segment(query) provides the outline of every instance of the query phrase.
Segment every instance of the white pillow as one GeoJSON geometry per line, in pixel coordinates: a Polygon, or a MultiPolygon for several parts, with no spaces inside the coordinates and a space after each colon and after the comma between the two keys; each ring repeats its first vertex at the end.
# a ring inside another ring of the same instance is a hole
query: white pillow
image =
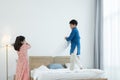
{"type": "Polygon", "coordinates": [[[35,78],[33,79],[36,80],[39,75],[39,73],[44,72],[42,71],[46,71],[50,70],[46,67],[48,66],[43,65],[39,67],[32,70],[31,71],[31,77],[35,78]]]}
{"type": "Polygon", "coordinates": [[[50,70],[46,67],[48,66],[43,65],[39,67],[38,66],[37,70],[44,71],[50,70]]]}
{"type": "MultiPolygon", "coordinates": [[[[69,70],[70,68],[70,63],[65,63],[65,65],[69,70]]],[[[74,69],[80,69],[79,66],[75,64],[74,69]]]]}

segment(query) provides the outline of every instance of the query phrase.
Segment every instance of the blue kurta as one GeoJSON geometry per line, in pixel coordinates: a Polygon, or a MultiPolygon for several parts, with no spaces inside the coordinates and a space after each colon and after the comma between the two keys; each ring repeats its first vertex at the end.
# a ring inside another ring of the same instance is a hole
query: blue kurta
{"type": "Polygon", "coordinates": [[[66,38],[67,41],[71,41],[71,45],[70,54],[74,53],[75,48],[77,47],[77,55],[80,55],[80,37],[78,29],[76,28],[77,27],[73,28],[69,36],[69,37],[66,38]]]}

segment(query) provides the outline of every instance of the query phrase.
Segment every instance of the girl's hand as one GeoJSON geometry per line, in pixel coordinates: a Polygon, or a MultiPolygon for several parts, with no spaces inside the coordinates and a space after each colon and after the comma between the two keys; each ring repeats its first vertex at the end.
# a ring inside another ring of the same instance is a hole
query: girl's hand
{"type": "Polygon", "coordinates": [[[25,44],[30,46],[30,44],[28,43],[25,44]]]}
{"type": "Polygon", "coordinates": [[[25,43],[28,49],[32,47],[31,46],[30,44],[26,42],[27,43],[25,43]]]}

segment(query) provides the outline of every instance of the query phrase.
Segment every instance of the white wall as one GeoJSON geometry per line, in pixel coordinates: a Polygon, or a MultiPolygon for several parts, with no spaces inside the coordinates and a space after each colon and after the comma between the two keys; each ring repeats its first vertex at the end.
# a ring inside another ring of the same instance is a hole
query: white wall
{"type": "MultiPolygon", "coordinates": [[[[0,41],[5,33],[11,36],[11,43],[14,42],[15,37],[18,35],[24,35],[27,39],[29,43],[30,43],[32,47],[29,52],[29,55],[35,56],[39,55],[38,56],[44,55],[46,56],[69,55],[69,47],[65,52],[59,53],[55,53],[56,49],[57,49],[63,44],[64,38],[64,37],[70,33],[70,30],[68,22],[72,19],[77,19],[79,23],[78,27],[80,31],[81,37],[81,58],[84,65],[90,68],[94,67],[93,66],[93,58],[94,44],[93,46],[94,38],[94,0],[0,0],[0,41]]],[[[0,80],[5,80],[5,50],[2,46],[0,49],[0,74],[0,80]]],[[[15,70],[15,61],[17,57],[14,50],[12,49],[10,49],[9,54],[9,76],[11,76],[14,74],[15,70]]]]}

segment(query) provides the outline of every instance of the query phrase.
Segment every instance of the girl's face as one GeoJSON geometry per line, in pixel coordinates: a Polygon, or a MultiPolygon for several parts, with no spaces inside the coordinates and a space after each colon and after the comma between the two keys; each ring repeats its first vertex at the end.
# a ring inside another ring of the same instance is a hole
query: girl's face
{"type": "Polygon", "coordinates": [[[27,42],[25,40],[21,43],[23,44],[26,44],[27,42]]]}

